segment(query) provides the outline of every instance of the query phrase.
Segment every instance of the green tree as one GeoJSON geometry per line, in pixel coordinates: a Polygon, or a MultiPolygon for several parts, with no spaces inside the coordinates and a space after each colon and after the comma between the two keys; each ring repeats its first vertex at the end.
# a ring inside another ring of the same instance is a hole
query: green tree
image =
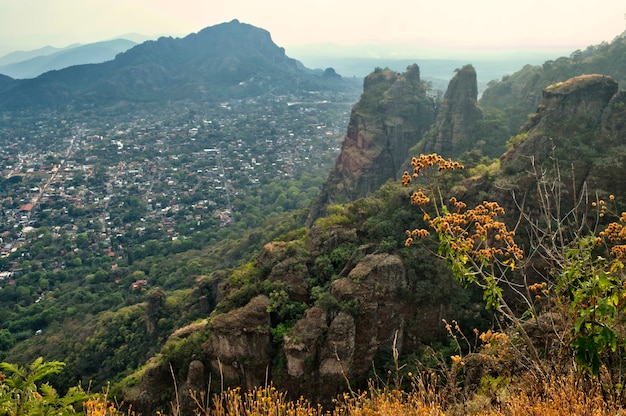
{"type": "Polygon", "coordinates": [[[0,363],[0,369],[5,375],[4,379],[0,378],[0,414],[9,416],[32,415],[67,415],[76,413],[73,406],[86,400],[89,396],[80,389],[75,387],[69,389],[66,395],[62,397],[47,383],[42,383],[43,379],[51,375],[59,373],[65,366],[64,362],[54,361],[44,362],[41,357],[32,362],[27,368],[4,362],[0,363]]]}

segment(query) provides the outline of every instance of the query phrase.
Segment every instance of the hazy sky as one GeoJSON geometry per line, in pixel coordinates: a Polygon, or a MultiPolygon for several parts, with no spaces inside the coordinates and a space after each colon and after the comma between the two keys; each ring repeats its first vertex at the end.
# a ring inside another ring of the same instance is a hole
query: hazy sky
{"type": "Polygon", "coordinates": [[[417,46],[473,49],[514,48],[580,48],[612,40],[626,29],[626,0],[519,0],[396,0],[392,1],[342,0],[0,0],[0,54],[20,49],[27,50],[49,45],[61,47],[74,43],[87,43],[108,39],[131,32],[149,35],[181,36],[215,24],[236,19],[268,30],[276,44],[288,48],[292,45],[329,42],[342,44],[365,43],[406,42],[417,46]]]}

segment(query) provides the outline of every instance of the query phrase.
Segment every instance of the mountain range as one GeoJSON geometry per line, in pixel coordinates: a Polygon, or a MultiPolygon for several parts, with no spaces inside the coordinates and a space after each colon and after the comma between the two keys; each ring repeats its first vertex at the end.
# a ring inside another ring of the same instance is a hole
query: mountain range
{"type": "MultiPolygon", "coordinates": [[[[398,181],[411,156],[435,151],[463,160],[467,172],[442,185],[470,203],[497,199],[506,208],[512,225],[521,210],[510,195],[523,196],[530,216],[536,213],[537,181],[532,170],[536,165],[547,171],[557,159],[565,166],[561,184],[573,185],[576,196],[587,187],[600,195],[617,194],[616,209],[623,209],[626,126],[626,96],[617,86],[626,79],[626,40],[620,37],[610,44],[595,46],[537,67],[529,65],[511,76],[492,83],[479,101],[476,72],[471,64],[457,69],[442,99],[434,96],[414,64],[401,73],[379,67],[364,79],[362,96],[353,107],[338,159],[304,225],[266,243],[252,261],[225,271],[217,261],[206,275],[198,276],[182,302],[160,289],[152,290],[141,303],[110,311],[94,325],[81,331],[81,342],[68,342],[47,331],[26,341],[38,354],[56,342],[73,361],[69,367],[75,377],[105,373],[112,362],[121,363],[128,376],[115,387],[124,401],[149,414],[173,396],[171,374],[181,376],[180,397],[192,390],[202,391],[209,382],[248,387],[265,383],[268,378],[297,397],[301,394],[319,401],[335,397],[347,381],[363,387],[372,368],[393,371],[425,358],[423,347],[447,342],[442,318],[456,319],[464,329],[493,324],[493,313],[484,309],[482,294],[466,290],[452,278],[447,264],[432,257],[433,245],[410,251],[405,246],[407,226],[426,226],[427,217],[410,204],[410,194],[398,181]],[[205,317],[184,327],[159,333],[159,321],[185,308],[205,317]],[[160,352],[146,363],[127,359],[129,345],[146,353],[158,338],[160,352]],[[118,348],[106,348],[105,340],[119,340],[118,348]]],[[[149,105],[169,100],[210,101],[324,87],[340,88],[343,80],[332,71],[313,71],[285,55],[285,51],[273,43],[268,32],[233,20],[178,39],[162,38],[135,46],[108,62],[53,71],[28,81],[0,77],[0,107],[4,110],[32,108],[63,109],[134,102],[149,105]]],[[[191,253],[180,261],[183,268],[194,261],[191,253]]],[[[139,274],[151,280],[151,266],[139,274]]],[[[575,200],[565,191],[563,201],[575,200]]],[[[448,348],[446,358],[457,351],[448,348]]]]}
{"type": "Polygon", "coordinates": [[[94,63],[100,63],[113,59],[118,53],[126,51],[138,43],[125,39],[115,39],[115,40],[99,42],[86,45],[77,45],[60,49],[50,48],[50,47],[33,51],[37,55],[27,59],[15,60],[19,57],[23,58],[32,54],[10,54],[0,59],[0,73],[18,79],[33,78],[49,71],[62,69],[76,65],[94,63]]]}
{"type": "Polygon", "coordinates": [[[182,38],[162,37],[155,41],[147,41],[117,55],[113,60],[97,64],[78,65],[60,70],[47,72],[33,79],[4,81],[0,91],[0,110],[22,109],[26,108],[59,109],[69,106],[73,108],[114,105],[124,102],[149,104],[180,100],[215,101],[227,98],[253,97],[270,91],[274,94],[286,94],[297,91],[325,88],[332,84],[334,89],[339,78],[334,72],[315,71],[307,69],[298,61],[286,56],[284,49],[274,44],[269,33],[265,30],[234,20],[233,21],[210,27],[182,38]]]}

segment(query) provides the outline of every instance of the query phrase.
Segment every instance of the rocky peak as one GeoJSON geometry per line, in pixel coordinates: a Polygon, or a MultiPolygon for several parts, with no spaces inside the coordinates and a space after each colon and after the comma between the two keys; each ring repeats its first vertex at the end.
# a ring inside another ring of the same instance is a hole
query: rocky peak
{"type": "Polygon", "coordinates": [[[353,108],[346,135],[334,167],[324,185],[320,196],[313,206],[308,218],[308,226],[325,213],[325,208],[329,205],[348,202],[370,194],[390,179],[397,179],[402,175],[403,165],[409,154],[409,149],[415,145],[430,127],[434,119],[435,102],[426,95],[427,85],[420,80],[419,66],[413,64],[407,68],[406,72],[401,74],[391,70],[378,68],[364,79],[363,92],[359,101],[353,108]]]}
{"type": "Polygon", "coordinates": [[[243,307],[216,316],[211,319],[209,325],[211,334],[204,346],[206,355],[210,358],[210,364],[214,372],[222,375],[225,379],[235,384],[249,388],[260,385],[265,381],[264,374],[272,359],[269,355],[268,348],[271,339],[270,330],[269,300],[266,296],[258,295],[243,307]]]}
{"type": "Polygon", "coordinates": [[[287,364],[287,382],[296,385],[309,385],[307,394],[318,397],[332,397],[344,388],[343,376],[354,379],[363,377],[370,369],[375,356],[381,346],[392,346],[396,336],[398,349],[402,349],[406,327],[416,308],[398,299],[398,293],[407,287],[406,269],[398,256],[386,254],[367,254],[346,276],[336,280],[331,284],[330,293],[341,304],[346,305],[351,304],[358,308],[358,317],[344,310],[328,312],[317,306],[311,307],[285,337],[284,347],[287,364]]]}
{"type": "Polygon", "coordinates": [[[595,74],[574,77],[566,81],[554,84],[544,89],[542,93],[542,101],[536,112],[522,130],[529,130],[533,128],[545,129],[559,126],[563,127],[563,121],[575,119],[583,122],[583,126],[575,126],[579,130],[583,127],[597,127],[600,123],[602,114],[609,101],[618,90],[618,84],[614,80],[607,76],[595,74]]]}
{"type": "Polygon", "coordinates": [[[482,118],[482,111],[479,107],[477,101],[478,89],[475,69],[469,64],[458,70],[450,82],[439,110],[435,124],[434,134],[427,138],[423,148],[423,153],[430,153],[434,152],[449,156],[457,155],[470,148],[472,144],[472,134],[475,126],[482,118]]]}
{"type": "Polygon", "coordinates": [[[516,145],[502,157],[503,166],[507,166],[510,171],[518,172],[527,169],[531,159],[541,162],[555,151],[560,161],[586,167],[584,175],[578,175],[580,179],[584,178],[593,164],[593,160],[608,144],[617,145],[621,141],[610,135],[624,137],[624,130],[615,130],[623,121],[623,112],[619,103],[624,101],[624,95],[616,95],[619,86],[612,78],[602,75],[593,74],[579,76],[551,85],[543,90],[541,103],[536,112],[529,117],[529,121],[521,128],[516,145]]]}
{"type": "Polygon", "coordinates": [[[523,205],[524,211],[531,216],[539,213],[538,180],[549,182],[558,181],[562,186],[558,193],[563,210],[572,209],[571,205],[584,189],[591,194],[597,193],[600,197],[606,197],[610,194],[624,194],[626,188],[626,93],[618,91],[618,84],[608,76],[593,74],[575,77],[563,82],[553,84],[543,90],[542,100],[535,113],[529,116],[528,122],[520,129],[520,133],[509,141],[509,149],[501,156],[501,170],[497,176],[488,180],[484,178],[467,185],[465,195],[459,195],[465,202],[476,203],[477,195],[489,195],[489,199],[498,201],[504,208],[511,225],[519,221],[519,204],[523,205]]]}

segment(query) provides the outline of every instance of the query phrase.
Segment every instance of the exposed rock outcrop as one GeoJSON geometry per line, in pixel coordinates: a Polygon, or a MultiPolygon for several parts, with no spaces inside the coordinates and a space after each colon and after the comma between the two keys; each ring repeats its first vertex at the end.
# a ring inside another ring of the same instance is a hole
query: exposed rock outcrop
{"type": "Polygon", "coordinates": [[[266,370],[271,363],[272,358],[269,354],[269,346],[271,341],[270,330],[270,315],[268,311],[269,299],[265,296],[257,296],[243,307],[226,313],[217,315],[211,319],[209,324],[210,336],[204,346],[206,355],[209,359],[212,371],[217,374],[229,383],[250,388],[261,385],[265,382],[266,370]]]}
{"type": "Polygon", "coordinates": [[[398,179],[405,168],[403,164],[409,156],[408,150],[415,145],[430,127],[434,119],[435,111],[435,103],[427,94],[427,85],[420,80],[419,67],[415,64],[408,67],[405,73],[400,74],[388,69],[377,69],[365,78],[362,97],[353,108],[347,132],[335,165],[324,185],[320,196],[311,209],[307,222],[310,226],[318,217],[325,215],[327,205],[348,202],[370,194],[390,179],[398,179]]]}
{"type": "Polygon", "coordinates": [[[427,138],[421,151],[423,153],[437,153],[451,157],[458,155],[464,151],[469,150],[475,140],[473,135],[476,124],[482,119],[482,110],[478,107],[477,98],[478,93],[476,73],[472,65],[466,65],[457,71],[449,84],[438,112],[435,127],[427,138]]]}
{"type": "Polygon", "coordinates": [[[407,287],[406,269],[398,256],[386,254],[371,254],[364,257],[349,273],[347,277],[339,278],[332,283],[330,293],[339,303],[347,308],[328,312],[317,306],[310,308],[285,337],[284,349],[287,362],[287,370],[290,381],[294,385],[305,381],[312,389],[309,393],[316,397],[331,397],[346,387],[344,377],[351,379],[361,379],[371,368],[372,363],[381,346],[391,347],[396,337],[396,347],[401,351],[407,323],[417,307],[401,300],[400,292],[407,287]]]}
{"type": "Polygon", "coordinates": [[[289,298],[301,302],[305,302],[309,300],[309,287],[307,280],[306,268],[302,267],[303,259],[293,255],[287,243],[281,242],[272,242],[265,245],[257,260],[258,264],[257,267],[269,270],[268,280],[272,282],[279,281],[285,284],[289,298]]]}
{"type": "Polygon", "coordinates": [[[594,74],[579,76],[550,86],[543,91],[543,99],[537,110],[521,130],[516,145],[501,157],[503,172],[518,178],[507,182],[524,191],[531,189],[533,181],[520,179],[520,175],[524,176],[533,171],[533,165],[540,166],[553,157],[563,166],[568,168],[562,171],[564,183],[570,183],[573,179],[578,189],[585,182],[594,188],[608,190],[608,187],[616,185],[606,180],[608,174],[610,178],[616,176],[605,171],[607,166],[611,165],[611,170],[623,172],[624,166],[620,167],[620,163],[606,163],[606,158],[617,158],[626,156],[626,133],[619,128],[624,122],[624,93],[618,93],[618,84],[608,76],[594,74]]]}
{"type": "Polygon", "coordinates": [[[186,380],[179,388],[178,394],[180,407],[183,414],[193,414],[194,410],[197,410],[197,405],[196,400],[201,400],[203,394],[206,390],[205,367],[202,361],[198,360],[194,360],[189,363],[186,380]]]}

